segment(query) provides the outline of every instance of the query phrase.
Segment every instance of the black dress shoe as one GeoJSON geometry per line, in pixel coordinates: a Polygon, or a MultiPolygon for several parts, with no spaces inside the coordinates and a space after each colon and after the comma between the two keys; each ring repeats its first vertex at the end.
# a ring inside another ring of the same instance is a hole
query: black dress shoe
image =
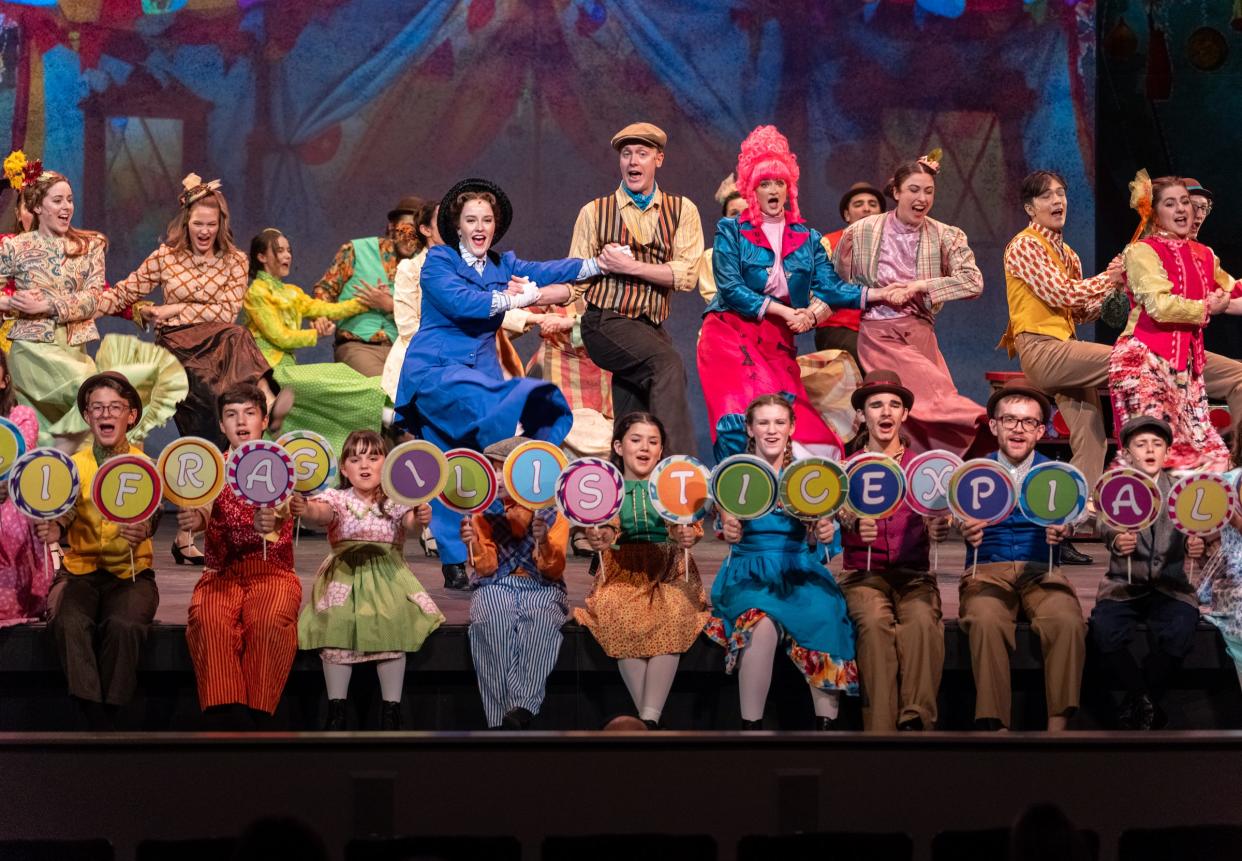
{"type": "Polygon", "coordinates": [[[663,728],[661,724],[657,721],[647,719],[643,719],[644,724],[648,730],[653,731],[662,730],[663,728]]]}
{"type": "Polygon", "coordinates": [[[401,702],[383,701],[382,703],[380,719],[380,731],[396,731],[402,729],[402,723],[401,702]]]}
{"type": "Polygon", "coordinates": [[[444,585],[446,589],[465,591],[469,590],[469,578],[464,564],[460,563],[442,564],[442,573],[444,577],[444,585]]]}
{"type": "Polygon", "coordinates": [[[842,729],[837,718],[833,718],[821,716],[816,716],[815,723],[815,730],[818,732],[826,732],[837,731],[842,729]]]}
{"type": "Polygon", "coordinates": [[[902,732],[915,732],[924,730],[924,723],[920,717],[916,716],[899,722],[896,727],[897,731],[902,732]]]}
{"type": "Polygon", "coordinates": [[[1006,728],[999,719],[993,718],[977,718],[974,722],[974,731],[998,732],[1006,728]]]}
{"type": "Polygon", "coordinates": [[[528,710],[521,707],[517,707],[507,712],[502,719],[502,728],[510,730],[524,731],[528,729],[533,719],[534,715],[528,710]]]}
{"type": "Polygon", "coordinates": [[[741,723],[743,731],[755,731],[763,729],[763,723],[762,719],[750,721],[743,719],[741,723]]]}
{"type": "Polygon", "coordinates": [[[1072,543],[1068,541],[1063,541],[1060,546],[1060,556],[1061,564],[1066,565],[1089,565],[1093,563],[1093,558],[1077,550],[1072,543]]]}
{"type": "Polygon", "coordinates": [[[324,731],[343,731],[346,727],[347,700],[343,699],[329,699],[327,715],[324,726],[324,731]]]}

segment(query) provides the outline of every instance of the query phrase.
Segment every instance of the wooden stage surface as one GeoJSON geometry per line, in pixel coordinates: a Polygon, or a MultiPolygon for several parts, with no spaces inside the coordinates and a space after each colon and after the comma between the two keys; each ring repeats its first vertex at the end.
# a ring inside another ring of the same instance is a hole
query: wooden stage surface
{"type": "MultiPolygon", "coordinates": [[[[166,624],[184,624],[193,587],[202,568],[175,565],[170,550],[174,534],[173,518],[165,517],[155,538],[155,564],[160,595],[157,621],[166,624]]],[[[439,559],[426,557],[415,538],[406,543],[405,555],[418,579],[429,591],[451,624],[467,624],[470,593],[444,589],[439,559]]],[[[958,614],[958,585],[964,565],[965,551],[961,539],[954,536],[939,547],[939,580],[945,619],[956,619],[958,614]]],[[[1099,542],[1080,542],[1075,546],[1093,558],[1094,564],[1087,566],[1066,566],[1065,570],[1076,590],[1085,614],[1089,615],[1108,556],[1099,542]]],[[[304,585],[303,603],[308,600],[314,575],[329,549],[324,535],[308,536],[304,534],[295,549],[296,567],[304,585]]],[[[712,581],[729,548],[724,542],[708,537],[693,551],[707,591],[710,596],[712,581]]],[[[589,559],[571,556],[565,578],[571,607],[582,605],[594,579],[588,574],[589,559]]],[[[839,556],[830,567],[836,572],[840,567],[839,556]]]]}

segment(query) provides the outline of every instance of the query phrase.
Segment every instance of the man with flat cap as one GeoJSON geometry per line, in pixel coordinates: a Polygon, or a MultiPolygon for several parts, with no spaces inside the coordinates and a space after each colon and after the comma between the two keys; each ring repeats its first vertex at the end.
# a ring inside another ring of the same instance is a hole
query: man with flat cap
{"type": "Polygon", "coordinates": [[[667,429],[666,453],[692,454],[696,451],[686,394],[686,373],[683,361],[663,324],[669,315],[670,292],[694,290],[704,243],[699,212],[690,199],[658,189],[655,174],[663,162],[667,135],[653,124],[638,122],[627,126],[613,136],[612,145],[619,155],[621,183],[613,193],[589,202],[580,210],[571,239],[570,255],[588,258],[600,256],[609,273],[573,287],[573,300],[584,296],[587,306],[581,322],[582,340],[593,363],[613,374],[614,413],[619,417],[634,411],[649,411],[661,419],[667,429]]]}
{"type": "Polygon", "coordinates": [[[397,337],[392,296],[397,267],[402,260],[412,257],[424,246],[424,240],[414,226],[419,211],[430,204],[415,196],[405,196],[388,212],[386,235],[355,239],[341,246],[328,270],[315,285],[313,292],[317,299],[335,303],[366,295],[371,306],[367,311],[337,322],[334,355],[336,360],[369,377],[382,375],[389,350],[397,337]]]}
{"type": "MultiPolygon", "coordinates": [[[[814,334],[816,350],[835,349],[847,351],[861,368],[857,348],[860,314],[858,309],[838,308],[820,323],[814,334]]],[[[839,212],[846,226],[866,216],[882,213],[886,210],[885,195],[868,182],[856,182],[842,196],[839,203],[839,212]]],[[[837,231],[823,235],[821,243],[831,261],[834,249],[844,232],[845,226],[837,231]]]]}

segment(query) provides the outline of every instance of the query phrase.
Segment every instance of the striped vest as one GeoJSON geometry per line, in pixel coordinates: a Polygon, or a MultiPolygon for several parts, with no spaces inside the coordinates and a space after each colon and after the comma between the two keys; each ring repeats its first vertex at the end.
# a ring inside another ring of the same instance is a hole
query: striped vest
{"type": "MultiPolygon", "coordinates": [[[[678,227],[683,198],[657,191],[660,217],[650,244],[642,245],[632,236],[622,220],[616,194],[610,194],[595,201],[596,231],[600,247],[612,243],[630,246],[636,261],[655,264],[667,263],[672,255],[673,237],[678,227]]],[[[589,304],[633,318],[645,316],[658,325],[668,318],[669,310],[668,288],[618,274],[609,274],[598,277],[583,294],[589,304]]]]}

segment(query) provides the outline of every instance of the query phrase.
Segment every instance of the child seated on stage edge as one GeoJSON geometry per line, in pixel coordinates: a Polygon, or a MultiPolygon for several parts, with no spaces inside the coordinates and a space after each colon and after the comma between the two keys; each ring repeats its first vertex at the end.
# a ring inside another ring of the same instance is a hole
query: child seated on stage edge
{"type": "Polygon", "coordinates": [[[76,405],[89,427],[92,442],[73,455],[82,490],[72,511],[57,521],[39,521],[34,529],[40,541],[53,545],[66,535],[68,547],[61,570],[49,592],[49,630],[53,637],[70,692],[92,730],[112,729],[119,707],[130,701],[136,688],[138,657],[159,602],[150,537],[158,520],[158,513],[140,524],[118,524],[105,520],[91,498],[90,489],[100,466],[113,456],[144,453],[128,442],[127,433],[135,427],[143,411],[139,393],[123,375],[113,370],[91,375],[79,388],[76,405]]]}
{"type": "MultiPolygon", "coordinates": [[[[206,534],[204,573],[195,585],[188,609],[186,640],[195,671],[200,707],[216,728],[240,730],[266,726],[279,702],[297,650],[296,619],[303,591],[295,570],[292,535],[294,519],[286,509],[259,509],[225,487],[209,507],[182,510],[178,515],[178,527],[182,532],[206,534]]],[[[218,422],[231,450],[247,442],[262,438],[268,424],[267,399],[261,390],[253,385],[239,385],[220,394],[216,405],[218,422]]]]}
{"type": "Polygon", "coordinates": [[[320,652],[328,698],[327,730],[346,729],[348,689],[355,663],[375,662],[383,702],[378,726],[382,730],[400,730],[404,724],[401,708],[407,653],[417,652],[431,633],[446,619],[408,566],[402,553],[407,531],[418,530],[430,523],[432,509],[426,503],[414,509],[387,499],[380,482],[388,446],[373,430],[355,430],[346,437],[340,456],[340,486],[308,498],[295,494],[290,511],[313,526],[327,527],[331,552],[316,574],[310,603],[303,609],[298,624],[299,647],[320,652]]]}
{"type": "MultiPolygon", "coordinates": [[[[1118,530],[1101,523],[1102,538],[1111,555],[1108,568],[1100,584],[1090,620],[1090,633],[1114,682],[1119,683],[1126,693],[1117,714],[1117,728],[1128,730],[1161,729],[1168,721],[1159,703],[1169,681],[1190,650],[1199,617],[1198,601],[1186,572],[1187,560],[1204,556],[1204,540],[1198,536],[1187,537],[1178,532],[1164,512],[1152,526],[1140,532],[1118,530]],[[1130,651],[1130,642],[1139,622],[1146,623],[1149,650],[1141,668],[1130,651]]],[[[1120,438],[1128,465],[1152,478],[1166,499],[1173,485],[1164,464],[1174,436],[1171,426],[1159,418],[1139,415],[1123,425],[1120,438]]]]}
{"type": "Polygon", "coordinates": [[[467,545],[473,567],[469,635],[472,655],[489,728],[526,730],[539,711],[545,695],[546,681],[555,664],[562,642],[561,628],[569,615],[564,577],[569,530],[567,521],[553,509],[533,512],[516,504],[501,479],[504,460],[526,438],[514,437],[485,447],[484,455],[497,467],[499,499],[484,511],[462,520],[461,539],[467,545]]]}

